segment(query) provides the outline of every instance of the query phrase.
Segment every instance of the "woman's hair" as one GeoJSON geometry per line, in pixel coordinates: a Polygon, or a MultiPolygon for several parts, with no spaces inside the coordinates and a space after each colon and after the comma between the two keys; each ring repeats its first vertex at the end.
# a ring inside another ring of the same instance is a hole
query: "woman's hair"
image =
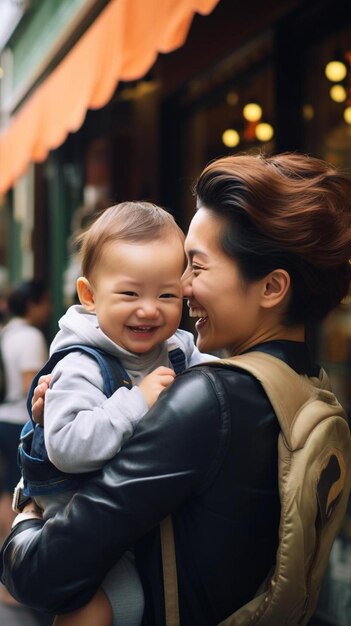
{"type": "Polygon", "coordinates": [[[246,155],[221,158],[209,164],[201,174],[195,186],[199,207],[203,206],[211,210],[225,221],[220,243],[225,253],[236,260],[245,281],[252,282],[258,280],[274,269],[285,269],[291,277],[291,294],[284,322],[289,325],[321,319],[347,295],[351,277],[351,180],[328,163],[305,155],[287,153],[270,157],[265,155],[246,155]]]}
{"type": "Polygon", "coordinates": [[[29,304],[31,303],[38,304],[48,292],[47,286],[42,281],[34,280],[24,281],[12,289],[8,296],[7,300],[9,312],[13,315],[24,317],[27,313],[29,304]]]}
{"type": "Polygon", "coordinates": [[[96,219],[86,232],[77,239],[81,247],[80,251],[82,272],[88,279],[101,255],[103,249],[106,244],[120,241],[134,243],[146,242],[158,239],[168,232],[172,232],[184,242],[184,234],[171,215],[163,209],[151,203],[145,202],[124,202],[108,208],[96,219]]]}

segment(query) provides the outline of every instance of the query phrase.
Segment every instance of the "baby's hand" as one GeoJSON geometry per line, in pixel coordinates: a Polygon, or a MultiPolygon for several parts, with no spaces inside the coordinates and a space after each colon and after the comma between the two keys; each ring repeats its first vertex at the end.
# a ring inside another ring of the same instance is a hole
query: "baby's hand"
{"type": "Polygon", "coordinates": [[[39,378],[38,384],[34,391],[32,399],[32,417],[33,421],[43,426],[44,422],[44,409],[45,395],[50,383],[52,377],[49,373],[49,375],[44,375],[39,378]]]}
{"type": "Polygon", "coordinates": [[[175,377],[175,373],[172,369],[162,366],[160,366],[152,372],[145,377],[139,386],[145,398],[147,404],[149,408],[155,403],[158,398],[159,394],[167,387],[172,383],[175,377]]]}
{"type": "Polygon", "coordinates": [[[33,502],[31,500],[15,518],[12,525],[12,528],[20,522],[22,521],[26,521],[29,519],[37,519],[42,520],[42,512],[37,505],[33,502]]]}

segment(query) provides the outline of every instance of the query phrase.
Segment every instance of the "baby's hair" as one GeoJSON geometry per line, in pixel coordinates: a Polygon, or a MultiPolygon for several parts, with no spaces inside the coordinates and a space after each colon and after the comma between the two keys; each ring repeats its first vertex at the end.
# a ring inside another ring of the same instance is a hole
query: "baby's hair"
{"type": "Polygon", "coordinates": [[[106,209],[77,240],[80,247],[81,265],[82,273],[85,277],[89,278],[101,255],[103,249],[106,244],[120,241],[132,243],[148,242],[161,238],[167,231],[177,236],[184,242],[184,234],[170,213],[160,207],[148,202],[134,202],[130,201],[117,204],[106,209]]]}

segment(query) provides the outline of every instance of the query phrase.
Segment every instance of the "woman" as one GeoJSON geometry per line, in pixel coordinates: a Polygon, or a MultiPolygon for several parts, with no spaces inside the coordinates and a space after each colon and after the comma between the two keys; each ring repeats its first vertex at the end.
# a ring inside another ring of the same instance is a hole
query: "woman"
{"type": "MultiPolygon", "coordinates": [[[[32,520],[31,504],[21,516],[3,551],[3,579],[17,598],[35,607],[51,611],[64,612],[83,605],[96,590],[103,576],[129,545],[136,543],[139,568],[143,579],[146,603],[145,624],[156,626],[165,624],[158,524],[171,511],[174,525],[182,626],[213,626],[251,599],[275,562],[280,511],[277,481],[277,442],[279,427],[274,411],[260,384],[247,373],[218,365],[196,367],[184,373],[164,392],[115,459],[106,465],[101,476],[91,479],[85,488],[75,495],[64,513],[44,524],[40,519],[32,520]]],[[[229,157],[215,161],[203,171],[196,185],[197,211],[191,223],[185,245],[189,265],[184,277],[184,292],[192,317],[197,317],[198,347],[203,351],[226,349],[231,355],[258,350],[276,356],[302,375],[317,376],[319,368],[311,362],[304,340],[304,324],[320,320],[347,294],[351,275],[349,260],[351,247],[351,181],[320,160],[296,155],[282,155],[272,158],[261,156],[229,157]]]]}

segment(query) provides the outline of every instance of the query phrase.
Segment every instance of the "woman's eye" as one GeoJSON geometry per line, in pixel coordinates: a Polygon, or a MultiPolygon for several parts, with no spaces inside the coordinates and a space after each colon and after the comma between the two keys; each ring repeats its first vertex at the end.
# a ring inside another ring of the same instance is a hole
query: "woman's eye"
{"type": "Polygon", "coordinates": [[[197,272],[201,270],[201,267],[195,263],[194,262],[191,266],[191,268],[193,272],[197,272]]]}

